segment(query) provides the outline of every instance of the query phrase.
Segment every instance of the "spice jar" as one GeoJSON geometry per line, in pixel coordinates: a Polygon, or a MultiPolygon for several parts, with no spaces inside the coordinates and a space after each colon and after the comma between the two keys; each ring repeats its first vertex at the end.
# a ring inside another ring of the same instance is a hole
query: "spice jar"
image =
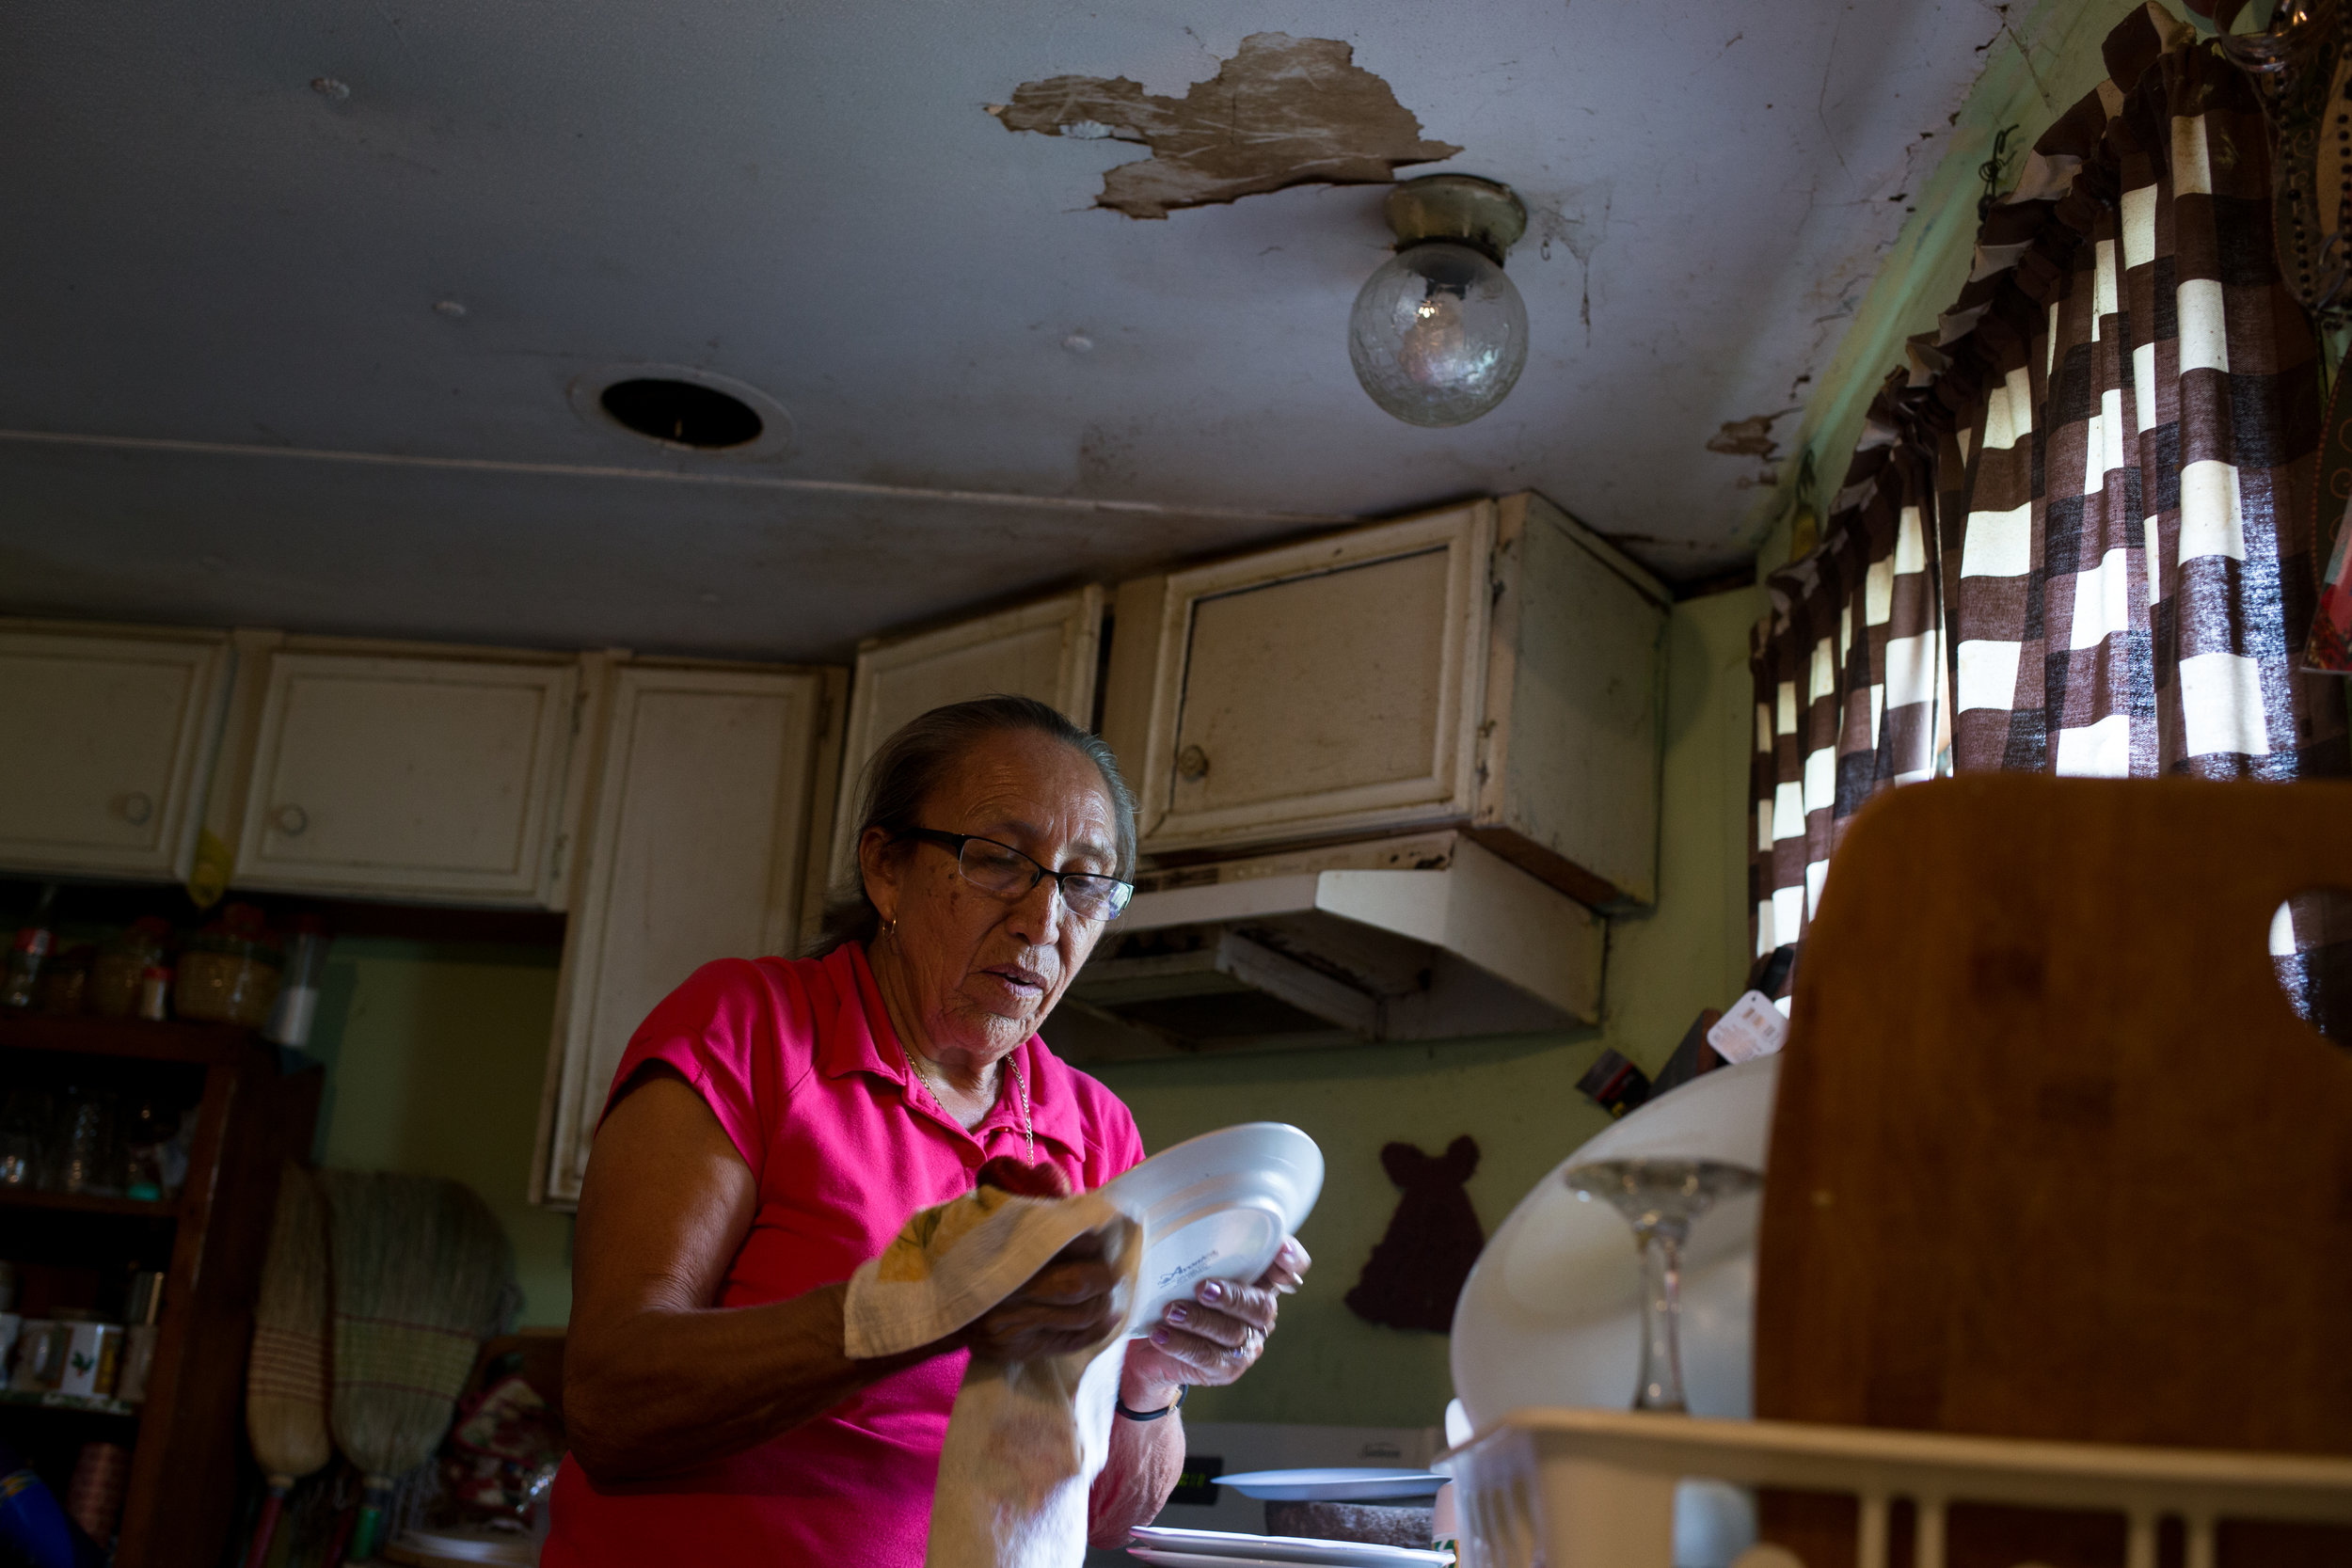
{"type": "Polygon", "coordinates": [[[230,905],[222,917],[189,940],[180,957],[174,997],[175,1010],[184,1019],[230,1022],[257,1028],[268,1019],[281,981],[283,959],[277,943],[263,932],[262,911],[246,905],[230,905]]]}
{"type": "Polygon", "coordinates": [[[35,985],[34,1011],[50,1016],[71,1016],[84,1012],[96,948],[85,942],[65,951],[42,968],[35,985]]]}
{"type": "Polygon", "coordinates": [[[156,1022],[166,1021],[169,1015],[174,974],[170,968],[158,964],[144,969],[140,977],[136,1015],[143,1020],[156,1022]]]}
{"type": "Polygon", "coordinates": [[[103,1017],[132,1017],[137,1012],[142,975],[150,966],[160,964],[169,931],[168,924],[158,916],[143,916],[103,944],[91,965],[88,996],[89,1010],[103,1017]]]}

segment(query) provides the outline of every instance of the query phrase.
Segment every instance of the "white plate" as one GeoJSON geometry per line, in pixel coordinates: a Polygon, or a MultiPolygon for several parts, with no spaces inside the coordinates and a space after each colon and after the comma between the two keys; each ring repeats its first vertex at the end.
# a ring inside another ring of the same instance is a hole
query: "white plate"
{"type": "MultiPolygon", "coordinates": [[[[1333,1542],[1325,1544],[1354,1548],[1354,1555],[1342,1555],[1311,1560],[1323,1568],[1450,1568],[1455,1560],[1451,1553],[1422,1552],[1361,1544],[1333,1542]],[[1392,1557],[1373,1557],[1360,1554],[1384,1551],[1399,1554],[1392,1557]]],[[[1128,1554],[1143,1561],[1171,1568],[1303,1568],[1301,1560],[1286,1557],[1242,1556],[1182,1551],[1137,1544],[1127,1547],[1128,1554]]]]}
{"type": "MultiPolygon", "coordinates": [[[[1763,1169],[1781,1056],[1773,1055],[1708,1072],[1610,1125],[1546,1174],[1493,1232],[1458,1298],[1450,1349],[1454,1388],[1475,1425],[1484,1428],[1516,1408],[1534,1406],[1629,1407],[1638,1380],[1641,1338],[1639,1262],[1630,1228],[1608,1204],[1581,1202],[1563,1181],[1563,1171],[1596,1161],[1640,1157],[1711,1159],[1763,1169]]],[[[1719,1204],[1696,1222],[1683,1252],[1681,1348],[1686,1388],[1693,1414],[1728,1418],[1750,1417],[1755,1266],[1761,1196],[1751,1195],[1719,1204]]]]}
{"type": "Polygon", "coordinates": [[[398,1562],[438,1564],[455,1562],[530,1565],[537,1562],[542,1542],[527,1531],[460,1528],[405,1531],[391,1543],[384,1555],[398,1562]]]}
{"type": "Polygon", "coordinates": [[[1232,1487],[1246,1497],[1270,1500],[1379,1502],[1407,1503],[1433,1497],[1447,1478],[1430,1471],[1386,1467],[1343,1466],[1245,1472],[1213,1478],[1216,1484],[1232,1487]]]}
{"type": "Polygon", "coordinates": [[[1139,1544],[1187,1561],[1234,1562],[1247,1560],[1318,1565],[1327,1568],[1440,1568],[1454,1560],[1451,1553],[1362,1543],[1146,1526],[1133,1531],[1139,1544]]]}
{"type": "Polygon", "coordinates": [[[1102,1188],[1102,1194],[1142,1225],[1145,1247],[1132,1335],[1149,1333],[1170,1302],[1192,1299],[1195,1286],[1204,1278],[1252,1281],[1269,1266],[1286,1235],[1293,1234],[1311,1212],[1323,1185],[1324,1163],[1319,1148],[1304,1132],[1282,1123],[1260,1122],[1232,1127],[1185,1141],[1145,1161],[1102,1188]]]}

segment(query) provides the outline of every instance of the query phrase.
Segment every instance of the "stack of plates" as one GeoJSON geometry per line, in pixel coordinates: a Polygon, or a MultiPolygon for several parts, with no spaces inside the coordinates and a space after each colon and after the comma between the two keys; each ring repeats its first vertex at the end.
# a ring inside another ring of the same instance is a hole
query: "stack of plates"
{"type": "Polygon", "coordinates": [[[1126,1549],[1136,1560],[1168,1568],[1451,1568],[1453,1553],[1359,1543],[1141,1526],[1133,1531],[1136,1541],[1126,1549]]]}

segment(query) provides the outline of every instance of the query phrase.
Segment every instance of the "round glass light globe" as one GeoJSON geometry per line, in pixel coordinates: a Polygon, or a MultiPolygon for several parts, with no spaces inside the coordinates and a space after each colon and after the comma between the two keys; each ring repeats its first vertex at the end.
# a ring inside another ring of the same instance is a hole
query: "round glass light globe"
{"type": "Polygon", "coordinates": [[[1385,261],[1364,284],[1350,312],[1349,353],[1359,382],[1376,404],[1401,420],[1427,427],[1454,426],[1475,420],[1502,402],[1524,368],[1527,353],[1527,317],[1522,298],[1501,266],[1470,246],[1442,241],[1414,245],[1385,261]]]}

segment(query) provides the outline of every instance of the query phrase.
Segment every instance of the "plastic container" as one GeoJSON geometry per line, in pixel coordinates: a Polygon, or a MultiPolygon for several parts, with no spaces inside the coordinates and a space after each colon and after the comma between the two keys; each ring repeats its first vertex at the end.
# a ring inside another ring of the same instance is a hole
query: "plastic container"
{"type": "Polygon", "coordinates": [[[127,1327],[115,1392],[116,1398],[126,1403],[138,1404],[146,1400],[161,1327],[153,1323],[134,1323],[127,1327]]]}
{"type": "Polygon", "coordinates": [[[306,1048],[314,1019],[329,941],[321,916],[307,913],[296,917],[295,928],[287,955],[284,986],[263,1031],[263,1037],[284,1046],[306,1048]]]}
{"type": "Polygon", "coordinates": [[[62,1379],[72,1325],[56,1319],[23,1319],[10,1370],[9,1388],[22,1392],[56,1392],[62,1379]]]}
{"type": "Polygon", "coordinates": [[[116,1389],[124,1338],[124,1326],[115,1323],[83,1322],[71,1324],[66,1363],[59,1384],[60,1393],[88,1398],[112,1398],[116,1389]]]}

